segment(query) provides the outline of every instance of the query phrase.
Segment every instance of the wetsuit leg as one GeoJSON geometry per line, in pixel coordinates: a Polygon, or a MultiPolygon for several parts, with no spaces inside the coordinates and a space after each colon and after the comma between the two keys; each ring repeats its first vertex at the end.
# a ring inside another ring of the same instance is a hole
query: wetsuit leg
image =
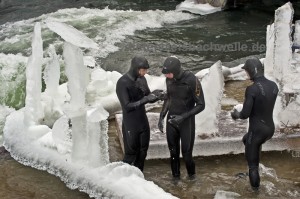
{"type": "Polygon", "coordinates": [[[245,135],[243,139],[245,146],[245,155],[248,163],[249,171],[249,177],[251,186],[256,189],[260,186],[259,166],[260,158],[260,154],[262,146],[262,144],[266,141],[271,138],[274,132],[274,129],[270,128],[265,125],[258,124],[257,123],[256,128],[249,128],[249,132],[245,135]]]}
{"type": "Polygon", "coordinates": [[[184,161],[186,166],[187,172],[189,176],[193,176],[195,173],[195,163],[193,159],[192,154],[194,144],[195,136],[195,126],[194,117],[193,117],[186,119],[180,126],[181,146],[182,153],[184,161]]]}
{"type": "Polygon", "coordinates": [[[246,159],[248,163],[249,171],[249,175],[250,183],[253,188],[258,188],[260,185],[259,167],[259,161],[260,149],[261,143],[260,143],[253,139],[253,132],[251,131],[245,135],[243,139],[245,146],[245,153],[246,159]]]}
{"type": "Polygon", "coordinates": [[[167,124],[166,128],[167,136],[167,141],[170,153],[171,168],[173,177],[180,177],[180,136],[178,130],[176,129],[168,123],[167,124]]]}
{"type": "Polygon", "coordinates": [[[144,165],[145,160],[147,155],[147,151],[149,147],[150,135],[150,129],[148,129],[140,133],[139,139],[140,145],[140,150],[138,151],[136,159],[134,163],[134,166],[138,167],[141,171],[143,171],[144,165]]]}
{"type": "Polygon", "coordinates": [[[124,125],[122,125],[122,130],[124,147],[125,154],[124,152],[123,162],[130,164],[132,164],[135,160],[138,152],[139,146],[139,142],[138,133],[131,132],[127,132],[125,129],[124,125]]]}

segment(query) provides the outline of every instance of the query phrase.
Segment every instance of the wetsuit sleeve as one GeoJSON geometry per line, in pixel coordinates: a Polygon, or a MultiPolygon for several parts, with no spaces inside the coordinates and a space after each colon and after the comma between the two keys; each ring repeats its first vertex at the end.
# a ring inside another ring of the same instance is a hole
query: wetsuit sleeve
{"type": "MultiPolygon", "coordinates": [[[[167,87],[167,92],[164,98],[164,100],[162,108],[160,115],[160,119],[164,119],[169,110],[169,104],[170,100],[168,92],[168,86],[167,87]]],[[[168,81],[166,78],[166,84],[168,85],[168,81]]]]}
{"type": "Polygon", "coordinates": [[[141,106],[145,104],[149,101],[147,96],[143,97],[141,100],[134,102],[130,102],[130,98],[129,96],[128,89],[129,89],[125,81],[118,81],[116,89],[116,92],[119,99],[121,105],[124,111],[129,112],[135,110],[141,106]]]}
{"type": "Polygon", "coordinates": [[[253,86],[249,86],[249,88],[248,86],[245,92],[245,99],[243,104],[243,108],[239,115],[239,118],[242,119],[246,119],[250,116],[254,102],[255,96],[255,91],[253,86]]]}
{"type": "Polygon", "coordinates": [[[141,89],[145,96],[146,96],[150,94],[150,90],[148,86],[147,81],[145,77],[140,77],[136,80],[137,86],[138,84],[139,89],[141,89]]]}
{"type": "Polygon", "coordinates": [[[195,101],[195,106],[189,111],[183,114],[182,115],[184,119],[197,114],[205,109],[205,103],[203,90],[200,81],[199,82],[198,78],[195,77],[195,81],[193,81],[190,86],[190,87],[193,93],[193,97],[195,101]]]}
{"type": "Polygon", "coordinates": [[[169,98],[167,94],[166,96],[163,103],[162,109],[160,114],[160,118],[163,119],[164,119],[167,113],[168,113],[169,105],[169,98]]]}

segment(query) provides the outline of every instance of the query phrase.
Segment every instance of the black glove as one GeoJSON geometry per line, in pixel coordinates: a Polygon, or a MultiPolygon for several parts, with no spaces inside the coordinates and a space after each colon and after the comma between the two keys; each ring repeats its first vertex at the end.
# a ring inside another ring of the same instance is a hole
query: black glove
{"type": "Polygon", "coordinates": [[[158,97],[157,96],[153,94],[150,94],[144,97],[146,98],[148,102],[152,103],[158,100],[158,97]]]}
{"type": "Polygon", "coordinates": [[[169,120],[168,121],[170,124],[176,127],[179,127],[180,123],[182,123],[182,122],[184,119],[184,117],[180,115],[171,115],[169,120]]]}
{"type": "Polygon", "coordinates": [[[235,120],[240,118],[240,113],[241,112],[237,111],[237,109],[234,109],[233,113],[232,111],[231,114],[232,119],[234,119],[235,120]]]}
{"type": "Polygon", "coordinates": [[[161,117],[160,116],[158,123],[158,129],[162,132],[160,133],[165,133],[163,132],[164,124],[164,119],[161,117]]]}
{"type": "Polygon", "coordinates": [[[164,100],[164,98],[165,94],[163,90],[157,89],[151,92],[151,94],[153,94],[158,97],[159,100],[164,100]]]}

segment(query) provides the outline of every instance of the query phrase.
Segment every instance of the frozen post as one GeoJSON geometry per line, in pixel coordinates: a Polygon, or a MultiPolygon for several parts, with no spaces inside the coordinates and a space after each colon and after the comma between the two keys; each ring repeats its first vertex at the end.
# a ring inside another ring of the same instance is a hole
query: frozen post
{"type": "Polygon", "coordinates": [[[52,126],[56,120],[62,116],[63,115],[63,111],[61,109],[60,104],[64,102],[63,101],[59,96],[59,90],[60,68],[59,59],[56,53],[54,46],[51,44],[49,47],[48,53],[50,58],[49,58],[47,62],[44,70],[44,74],[43,78],[46,85],[46,89],[45,90],[44,95],[42,95],[42,99],[47,102],[45,106],[44,107],[44,124],[47,124],[48,126],[52,126]]]}
{"type": "Polygon", "coordinates": [[[40,23],[36,23],[34,28],[34,32],[32,40],[32,54],[29,59],[26,68],[26,95],[25,104],[24,123],[25,127],[29,127],[38,124],[40,119],[43,117],[43,114],[41,102],[41,90],[42,86],[41,77],[41,70],[43,62],[43,42],[41,36],[41,28],[40,23]]]}
{"type": "Polygon", "coordinates": [[[266,41],[266,56],[264,62],[264,71],[266,76],[274,77],[274,73],[273,75],[274,69],[274,23],[272,24],[267,26],[266,41]]]}
{"type": "Polygon", "coordinates": [[[293,9],[291,3],[287,3],[275,11],[275,18],[274,23],[268,26],[267,31],[266,42],[267,46],[266,57],[264,61],[265,74],[268,78],[272,79],[277,82],[280,91],[276,103],[274,113],[274,121],[276,126],[281,126],[280,120],[280,113],[287,104],[289,100],[291,90],[286,89],[290,78],[292,74],[292,45],[291,30],[293,14],[293,9]]]}
{"type": "Polygon", "coordinates": [[[89,158],[88,156],[89,165],[93,167],[103,166],[109,163],[108,144],[108,137],[107,133],[108,127],[108,121],[106,120],[109,115],[109,113],[101,106],[97,107],[99,108],[94,108],[88,111],[87,114],[88,140],[88,144],[89,158]]]}
{"type": "Polygon", "coordinates": [[[65,42],[63,55],[65,60],[66,66],[66,74],[68,78],[68,90],[71,97],[69,106],[66,111],[68,115],[72,122],[72,161],[85,161],[87,157],[88,150],[87,135],[87,126],[86,117],[85,100],[86,88],[88,84],[89,80],[88,71],[83,62],[83,54],[81,50],[76,46],[70,43],[65,42]]]}
{"type": "Polygon", "coordinates": [[[50,59],[46,65],[44,72],[44,79],[46,86],[45,92],[50,96],[56,96],[59,85],[60,73],[60,66],[58,57],[55,50],[54,46],[52,44],[50,45],[49,46],[49,53],[50,59]]]}
{"type": "Polygon", "coordinates": [[[282,6],[275,11],[274,34],[274,62],[273,60],[274,66],[274,76],[278,81],[283,83],[284,85],[286,81],[285,78],[290,72],[291,63],[292,55],[292,51],[291,46],[292,48],[291,33],[291,29],[293,14],[293,9],[291,3],[286,3],[286,4],[282,6]]]}
{"type": "Polygon", "coordinates": [[[210,67],[209,72],[202,80],[201,82],[204,94],[204,96],[206,103],[205,109],[201,112],[195,116],[196,126],[196,135],[200,135],[202,133],[210,134],[214,133],[218,133],[218,120],[217,116],[221,111],[221,100],[223,95],[224,83],[224,77],[222,71],[222,65],[221,61],[217,61],[214,65],[210,67]],[[210,85],[214,85],[214,89],[209,89],[210,85]]]}
{"type": "Polygon", "coordinates": [[[105,149],[103,153],[105,157],[101,163],[100,158],[100,153],[99,148],[102,149],[99,143],[105,142],[107,146],[107,128],[101,127],[101,124],[106,122],[107,117],[102,116],[107,113],[101,110],[102,117],[91,118],[90,115],[93,115],[99,112],[100,108],[87,113],[86,106],[86,96],[87,86],[89,82],[89,75],[88,70],[84,65],[83,54],[79,47],[95,49],[99,49],[99,46],[92,40],[87,37],[81,32],[69,25],[60,22],[48,21],[46,23],[48,27],[62,37],[66,41],[64,45],[64,51],[63,55],[66,63],[66,74],[68,78],[68,90],[71,97],[70,103],[66,110],[68,116],[72,121],[72,161],[89,161],[90,166],[96,166],[108,163],[108,155],[105,149]]]}

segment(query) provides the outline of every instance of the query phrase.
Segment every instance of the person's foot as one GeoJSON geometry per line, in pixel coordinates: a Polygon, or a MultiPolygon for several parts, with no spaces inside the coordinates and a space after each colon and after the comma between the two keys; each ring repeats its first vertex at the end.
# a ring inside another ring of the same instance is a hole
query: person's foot
{"type": "Polygon", "coordinates": [[[174,185],[178,185],[178,184],[180,181],[180,175],[176,176],[172,176],[172,182],[174,185]]]}
{"type": "Polygon", "coordinates": [[[193,175],[189,175],[188,178],[190,181],[195,181],[196,179],[196,174],[191,174],[193,175]]]}
{"type": "Polygon", "coordinates": [[[171,179],[176,180],[180,180],[180,175],[173,175],[173,178],[171,179]]]}
{"type": "Polygon", "coordinates": [[[260,191],[259,190],[259,187],[255,187],[251,186],[252,190],[256,192],[260,191]]]}

